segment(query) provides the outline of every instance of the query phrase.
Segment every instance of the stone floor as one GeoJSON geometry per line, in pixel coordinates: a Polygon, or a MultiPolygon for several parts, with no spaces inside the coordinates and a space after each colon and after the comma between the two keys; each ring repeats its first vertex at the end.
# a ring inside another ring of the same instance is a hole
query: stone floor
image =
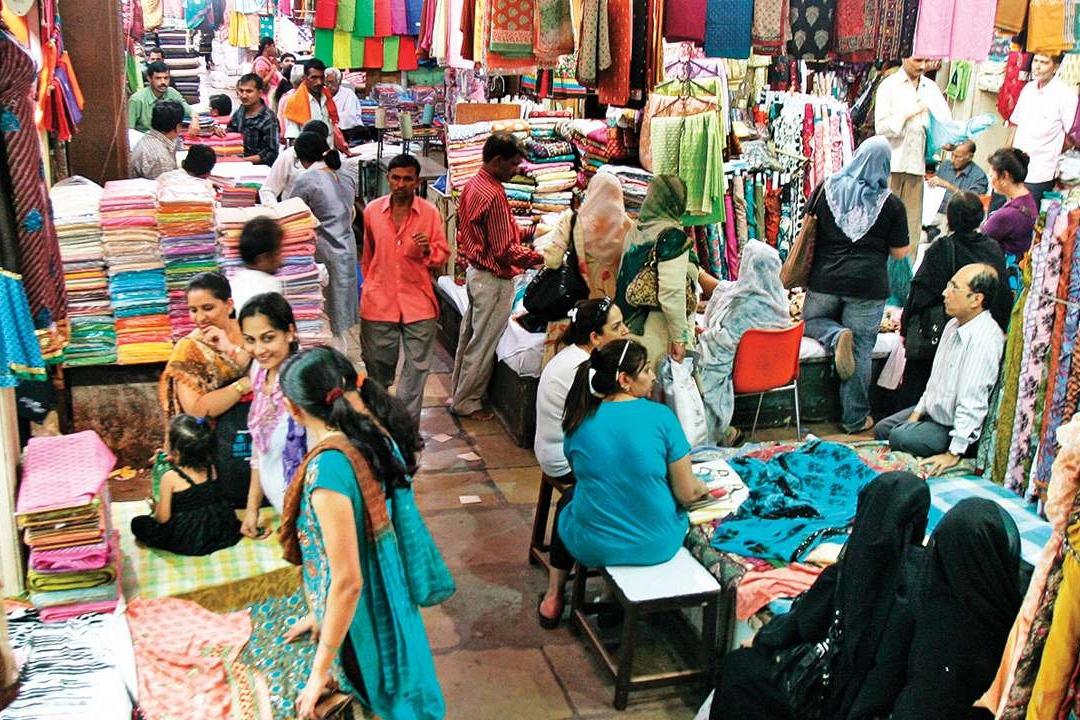
{"type": "MultiPolygon", "coordinates": [[[[498,420],[486,423],[455,418],[446,410],[452,360],[440,348],[426,389],[421,431],[427,442],[416,481],[417,502],[458,584],[457,594],[445,604],[423,611],[448,709],[448,718],[476,720],[566,720],[582,718],[692,718],[707,692],[699,688],[671,689],[631,693],[629,707],[621,713],[612,709],[613,682],[601,663],[564,625],[554,631],[541,630],[534,615],[538,596],[547,585],[544,570],[527,564],[527,552],[540,475],[533,452],[516,447],[498,420]],[[473,503],[462,503],[462,497],[473,496],[473,503]]],[[[675,657],[671,642],[655,642],[642,647],[638,671],[672,669],[675,657]]],[[[139,480],[112,484],[116,499],[145,498],[149,485],[139,480]]],[[[755,440],[792,440],[795,436],[794,427],[759,430],[755,440]]],[[[852,437],[838,434],[836,425],[810,425],[805,429],[821,437],[843,441],[852,437]]]]}

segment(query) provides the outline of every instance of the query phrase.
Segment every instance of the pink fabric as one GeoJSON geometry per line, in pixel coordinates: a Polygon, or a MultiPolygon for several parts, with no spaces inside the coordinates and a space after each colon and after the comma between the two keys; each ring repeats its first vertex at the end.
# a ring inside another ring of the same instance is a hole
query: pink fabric
{"type": "Polygon", "coordinates": [[[93,614],[110,613],[114,611],[118,604],[118,599],[109,600],[39,609],[39,617],[45,622],[61,622],[85,614],[93,614]]]}
{"type": "Polygon", "coordinates": [[[993,29],[997,0],[922,0],[919,8],[914,45],[913,56],[919,57],[977,61],[986,61],[993,38],[993,29]]]}
{"type": "Polygon", "coordinates": [[[775,599],[796,597],[811,586],[824,569],[820,567],[796,563],[784,567],[763,571],[751,570],[744,575],[738,586],[736,601],[736,618],[741,621],[748,619],[775,599]]]}
{"type": "Polygon", "coordinates": [[[30,553],[30,565],[32,569],[45,572],[56,571],[68,571],[91,570],[99,569],[105,566],[109,559],[109,548],[107,543],[103,540],[96,543],[51,549],[32,549],[30,553]]]}
{"type": "Polygon", "coordinates": [[[264,389],[266,382],[267,371],[254,362],[251,369],[251,379],[253,391],[253,399],[249,410],[248,427],[255,450],[261,455],[267,454],[272,438],[281,418],[286,411],[283,400],[283,395],[278,380],[280,376],[276,375],[270,394],[266,394],[264,389]]]}
{"type": "Polygon", "coordinates": [[[101,492],[107,477],[115,465],[116,458],[95,432],[90,430],[70,435],[31,438],[26,449],[23,467],[23,475],[16,510],[19,514],[86,504],[101,492]]]}
{"type": "Polygon", "coordinates": [[[724,245],[725,251],[726,263],[729,269],[729,280],[738,280],[738,274],[740,255],[735,223],[735,214],[732,194],[729,192],[724,195],[725,207],[725,217],[724,228],[726,240],[724,245]]]}

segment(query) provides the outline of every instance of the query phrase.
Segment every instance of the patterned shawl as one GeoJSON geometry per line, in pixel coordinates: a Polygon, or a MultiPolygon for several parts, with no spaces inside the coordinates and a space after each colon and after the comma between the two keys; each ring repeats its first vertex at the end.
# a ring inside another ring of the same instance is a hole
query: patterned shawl
{"type": "Polygon", "coordinates": [[[177,385],[187,385],[204,394],[218,389],[242,377],[246,372],[230,358],[220,353],[206,343],[200,330],[195,329],[176,344],[159,381],[159,400],[167,419],[184,412],[177,396],[177,385]]]}

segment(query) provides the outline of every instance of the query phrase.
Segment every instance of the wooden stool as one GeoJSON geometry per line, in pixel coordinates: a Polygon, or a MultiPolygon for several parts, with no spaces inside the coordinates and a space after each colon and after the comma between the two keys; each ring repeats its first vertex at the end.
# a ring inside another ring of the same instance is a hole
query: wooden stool
{"type": "Polygon", "coordinates": [[[559,498],[553,498],[553,491],[558,491],[560,497],[571,487],[572,483],[562,481],[558,478],[549,477],[546,473],[542,473],[528,556],[528,560],[531,565],[543,564],[546,570],[550,570],[550,564],[548,554],[550,547],[550,541],[547,530],[548,521],[552,506],[559,498]]]}
{"type": "Polygon", "coordinates": [[[604,645],[598,633],[588,621],[588,616],[597,613],[599,603],[586,603],[584,598],[588,573],[576,566],[571,601],[571,628],[582,633],[615,678],[614,707],[618,710],[625,709],[630,691],[700,681],[710,685],[714,680],[717,657],[717,635],[722,589],[716,579],[682,546],[672,559],[659,565],[635,567],[629,566],[614,566],[603,568],[602,575],[613,588],[617,599],[625,612],[617,658],[604,645]],[[639,623],[644,616],[659,612],[699,606],[703,608],[700,654],[702,664],[696,668],[639,676],[632,675],[639,623]]]}

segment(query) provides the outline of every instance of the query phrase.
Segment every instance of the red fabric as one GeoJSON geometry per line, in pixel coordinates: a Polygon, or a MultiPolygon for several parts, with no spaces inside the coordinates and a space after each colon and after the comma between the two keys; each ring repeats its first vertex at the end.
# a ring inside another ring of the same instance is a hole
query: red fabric
{"type": "Polygon", "coordinates": [[[837,0],[835,13],[836,50],[839,54],[847,56],[861,56],[868,53],[872,55],[876,38],[875,26],[877,15],[877,0],[837,0]]]}
{"type": "Polygon", "coordinates": [[[433,204],[418,197],[414,199],[412,208],[404,223],[399,228],[394,224],[390,199],[388,194],[373,201],[364,210],[364,233],[361,264],[364,285],[360,313],[362,320],[411,323],[438,317],[438,306],[431,277],[431,269],[439,267],[450,256],[440,213],[433,204]],[[425,233],[429,239],[430,254],[425,257],[412,238],[414,233],[425,233]]]}
{"type": "MultiPolygon", "coordinates": [[[[597,90],[600,103],[619,107],[625,106],[629,100],[630,86],[630,66],[632,33],[631,22],[631,0],[608,0],[608,17],[612,64],[610,68],[598,72],[597,90]]],[[[704,10],[702,10],[702,30],[704,33],[704,10]]],[[[669,12],[668,19],[673,16],[669,12]]]]}
{"type": "Polygon", "coordinates": [[[380,38],[392,35],[392,0],[375,0],[375,35],[380,38]]]}
{"type": "Polygon", "coordinates": [[[1002,117],[1007,119],[1011,117],[1019,98],[1021,92],[1026,84],[1030,79],[1030,71],[1033,54],[1022,52],[1011,52],[1008,58],[1003,83],[998,95],[997,107],[1002,117]]]}
{"type": "Polygon", "coordinates": [[[337,18],[337,0],[317,0],[313,25],[316,29],[335,29],[337,18]]]}
{"type": "Polygon", "coordinates": [[[376,68],[381,69],[383,64],[383,43],[382,38],[365,38],[363,67],[368,68],[376,68]]]}
{"type": "MultiPolygon", "coordinates": [[[[670,42],[683,41],[690,41],[700,44],[704,43],[706,27],[706,0],[666,0],[663,37],[670,42]]],[[[609,18],[611,14],[611,7],[613,3],[609,0],[609,18]]],[[[623,42],[629,44],[629,35],[623,42]]],[[[612,30],[611,38],[617,37],[612,30]]]]}
{"type": "Polygon", "coordinates": [[[410,71],[418,69],[418,62],[416,44],[415,42],[416,38],[412,36],[400,36],[399,40],[398,71],[410,71]]]}
{"type": "Polygon", "coordinates": [[[474,60],[475,7],[475,3],[471,0],[465,0],[460,22],[460,29],[463,34],[461,53],[462,58],[466,60],[474,60]]]}
{"type": "Polygon", "coordinates": [[[499,277],[508,278],[514,277],[520,270],[541,263],[543,257],[520,243],[520,232],[513,216],[502,184],[484,168],[465,185],[459,200],[457,223],[457,241],[459,258],[469,265],[492,273],[499,277]]]}

